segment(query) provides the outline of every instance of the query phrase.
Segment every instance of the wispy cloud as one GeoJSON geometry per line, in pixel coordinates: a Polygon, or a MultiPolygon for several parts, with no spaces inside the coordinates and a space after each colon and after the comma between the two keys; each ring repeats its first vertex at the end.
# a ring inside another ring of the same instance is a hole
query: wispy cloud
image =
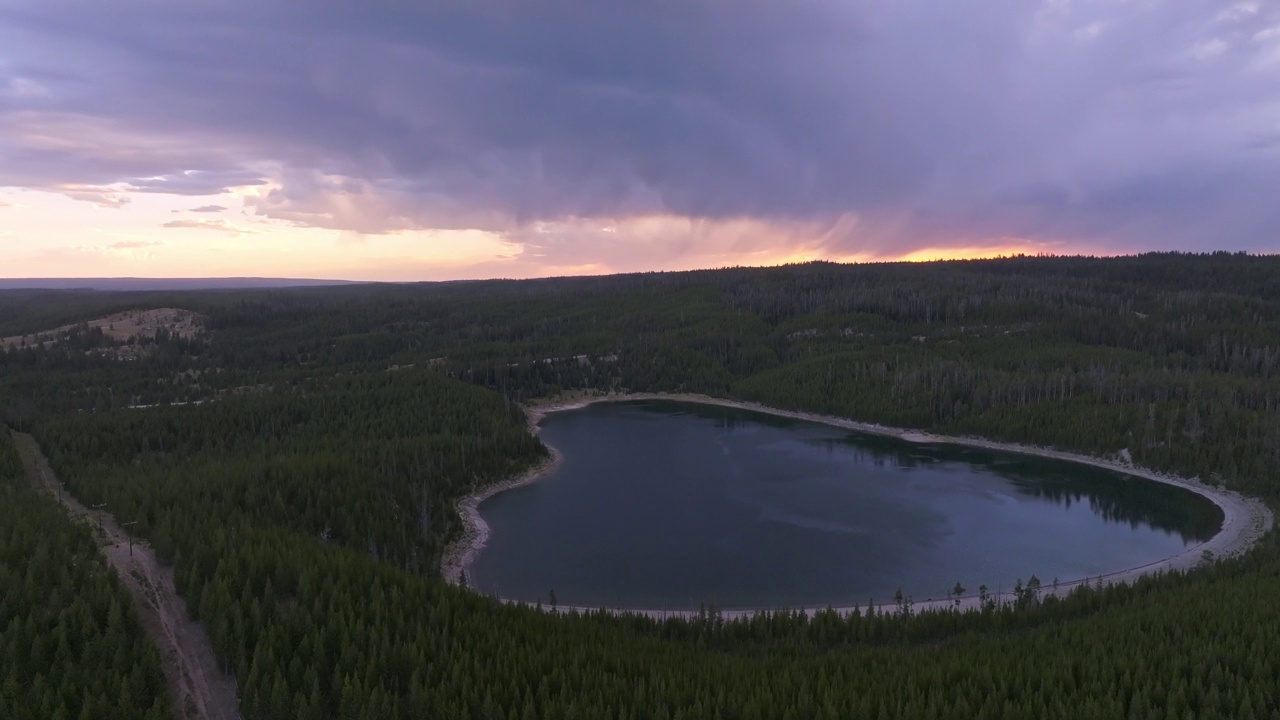
{"type": "Polygon", "coordinates": [[[142,249],[162,246],[166,244],[162,241],[122,241],[107,246],[107,249],[121,251],[142,249]]]}
{"type": "Polygon", "coordinates": [[[219,205],[205,205],[199,207],[191,208],[187,211],[198,213],[214,213],[226,211],[226,207],[219,205]]]}
{"type": "Polygon", "coordinates": [[[88,185],[60,184],[39,189],[45,189],[60,193],[72,199],[87,202],[105,208],[120,208],[128,204],[131,200],[125,189],[118,186],[100,186],[88,185]]]}
{"type": "Polygon", "coordinates": [[[217,231],[235,235],[249,234],[256,233],[253,229],[233,224],[223,219],[214,219],[212,220],[175,220],[164,223],[161,227],[175,229],[193,229],[217,231]]]}

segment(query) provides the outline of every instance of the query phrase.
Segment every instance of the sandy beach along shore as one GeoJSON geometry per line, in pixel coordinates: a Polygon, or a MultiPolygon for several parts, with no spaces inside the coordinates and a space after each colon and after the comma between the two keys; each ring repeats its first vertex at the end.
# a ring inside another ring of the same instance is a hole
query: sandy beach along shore
{"type": "MultiPolygon", "coordinates": [[[[1129,582],[1144,575],[1173,570],[1186,570],[1208,560],[1225,558],[1245,552],[1274,526],[1273,514],[1263,501],[1193,479],[1157,472],[1122,461],[1021,444],[997,442],[980,438],[947,436],[850,420],[845,418],[774,408],[755,403],[691,394],[633,393],[590,395],[529,406],[526,411],[531,432],[537,433],[541,420],[552,413],[585,407],[593,403],[647,400],[666,400],[728,407],[829,425],[857,432],[897,438],[908,442],[924,444],[949,444],[1049,458],[1084,464],[1187,489],[1210,500],[1222,510],[1224,517],[1221,529],[1214,537],[1170,557],[1138,567],[1118,570],[1104,575],[1073,579],[1042,588],[1041,595],[1065,594],[1078,585],[1129,582]]],[[[560,453],[551,447],[551,458],[519,477],[483,488],[459,501],[457,508],[467,527],[462,537],[446,550],[441,571],[449,582],[457,583],[463,572],[467,571],[488,540],[489,529],[478,510],[480,503],[499,492],[533,482],[552,472],[560,461],[560,453]]],[[[941,588],[938,598],[912,598],[913,611],[954,607],[970,609],[979,607],[981,599],[975,594],[950,599],[941,588]]],[[[641,614],[659,618],[694,616],[696,611],[635,608],[589,608],[559,606],[559,612],[601,610],[641,614]]],[[[741,617],[776,608],[740,608],[721,611],[724,617],[741,617]]],[[[992,593],[998,602],[1012,600],[1012,591],[1000,595],[992,593]]],[[[879,610],[892,610],[896,603],[875,603],[879,610]]],[[[836,607],[836,612],[852,612],[855,607],[836,607]]]]}
{"type": "Polygon", "coordinates": [[[487,543],[490,535],[490,528],[479,511],[479,506],[487,499],[499,493],[537,481],[555,470],[561,459],[559,451],[549,446],[550,456],[524,473],[514,478],[487,486],[463,498],[457,505],[457,511],[463,520],[464,528],[462,535],[447,547],[442,556],[441,573],[448,582],[457,584],[487,543]]]}

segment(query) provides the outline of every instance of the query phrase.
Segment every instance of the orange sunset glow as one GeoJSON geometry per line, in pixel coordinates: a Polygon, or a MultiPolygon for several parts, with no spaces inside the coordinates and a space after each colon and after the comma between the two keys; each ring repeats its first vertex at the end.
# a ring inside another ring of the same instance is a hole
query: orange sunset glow
{"type": "Polygon", "coordinates": [[[436,2],[412,6],[403,18],[363,7],[298,23],[284,7],[230,3],[211,8],[20,0],[0,11],[0,278],[273,276],[399,281],[617,273],[827,260],[853,262],[949,260],[1023,254],[1116,255],[1158,250],[1276,252],[1280,209],[1271,196],[1280,181],[1280,120],[1271,88],[1280,87],[1280,6],[1245,1],[1178,14],[1170,3],[1116,4],[1050,2],[953,15],[896,4],[757,4],[733,14],[693,2],[665,8],[654,17],[626,8],[584,15],[559,2],[449,10],[436,2]]]}

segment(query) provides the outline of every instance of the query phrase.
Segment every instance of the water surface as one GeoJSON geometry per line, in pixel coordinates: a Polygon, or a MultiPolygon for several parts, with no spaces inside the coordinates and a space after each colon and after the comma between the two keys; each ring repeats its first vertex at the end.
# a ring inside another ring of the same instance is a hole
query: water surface
{"type": "Polygon", "coordinates": [[[489,543],[469,571],[469,583],[479,591],[513,599],[547,603],[553,590],[559,604],[641,608],[820,606],[889,601],[898,588],[917,600],[943,597],[958,581],[972,592],[982,583],[995,591],[1034,574],[1047,584],[1108,573],[1161,560],[1212,537],[1221,526],[1222,512],[1207,499],[1180,488],[1075,463],[947,445],[923,445],[737,409],[664,400],[599,404],[549,415],[542,423],[542,440],[563,452],[564,462],[542,481],[493,496],[479,508],[492,529],[489,543]]]}

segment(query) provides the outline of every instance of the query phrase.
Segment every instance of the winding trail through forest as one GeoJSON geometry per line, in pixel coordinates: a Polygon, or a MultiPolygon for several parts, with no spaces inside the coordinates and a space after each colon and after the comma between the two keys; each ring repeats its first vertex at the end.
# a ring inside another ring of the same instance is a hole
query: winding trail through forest
{"type": "MultiPolygon", "coordinates": [[[[779,409],[755,403],[694,394],[628,393],[586,396],[526,407],[529,430],[537,434],[541,420],[551,413],[582,408],[595,403],[647,400],[665,400],[728,407],[823,424],[863,433],[891,437],[920,444],[941,443],[1050,458],[1085,464],[1190,490],[1210,500],[1224,512],[1221,530],[1210,540],[1186,548],[1176,555],[1141,566],[1041,587],[1040,596],[1064,595],[1082,584],[1101,585],[1133,581],[1145,575],[1175,570],[1188,570],[1205,561],[1243,554],[1274,527],[1273,513],[1263,501],[1191,479],[1161,473],[1125,462],[1040,447],[992,441],[980,438],[946,436],[811,413],[779,409]]],[[[495,494],[539,480],[549,474],[560,461],[560,453],[551,447],[552,458],[517,478],[483,488],[460,500],[457,507],[464,520],[465,532],[443,555],[441,571],[446,580],[455,583],[477,558],[489,538],[489,527],[478,510],[481,503],[495,494]]],[[[958,597],[907,599],[912,612],[930,609],[980,609],[984,598],[972,593],[958,597]]],[[[594,608],[561,605],[549,610],[561,612],[586,612],[604,610],[608,612],[637,614],[658,618],[697,616],[700,611],[634,608],[594,608]]],[[[736,608],[719,612],[725,618],[745,617],[780,608],[736,608]]],[[[1014,591],[1000,589],[985,596],[999,603],[1015,601],[1014,591]]],[[[893,611],[901,607],[897,602],[874,603],[879,612],[893,611]]],[[[838,613],[847,614],[867,606],[831,607],[838,613]]]]}
{"type": "Polygon", "coordinates": [[[196,720],[239,720],[235,681],[220,669],[209,637],[203,625],[189,618],[183,601],[175,590],[172,570],[159,565],[152,548],[135,540],[130,550],[129,537],[106,511],[88,509],[67,493],[54,475],[34,438],[30,435],[14,432],[13,436],[29,478],[35,486],[52,494],[72,517],[93,522],[105,544],[100,548],[132,596],[143,628],[159,650],[173,706],[178,717],[196,720]]]}

